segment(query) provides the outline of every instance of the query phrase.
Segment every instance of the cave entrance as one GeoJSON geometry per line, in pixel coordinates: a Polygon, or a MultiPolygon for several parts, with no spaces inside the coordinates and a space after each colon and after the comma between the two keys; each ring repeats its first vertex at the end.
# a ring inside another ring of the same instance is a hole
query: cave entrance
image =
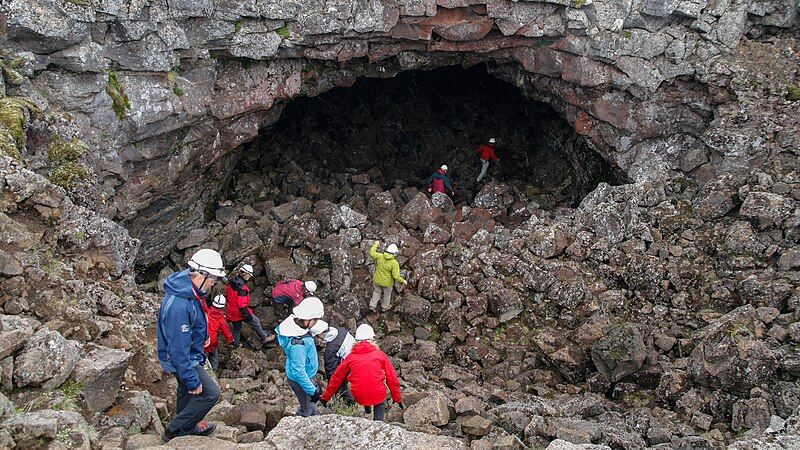
{"type": "Polygon", "coordinates": [[[347,201],[348,189],[336,189],[341,174],[368,174],[371,182],[385,189],[413,186],[425,189],[425,181],[441,164],[448,164],[456,193],[455,201],[469,202],[486,182],[493,180],[512,185],[534,198],[545,208],[576,204],[599,183],[621,184],[622,173],[606,161],[548,104],[526,97],[520,89],[487,73],[487,65],[469,67],[451,66],[428,71],[418,70],[403,72],[392,78],[359,78],[352,87],[333,89],[316,97],[301,97],[287,104],[279,120],[261,131],[259,138],[244,149],[238,172],[266,174],[276,197],[304,196],[312,200],[347,201]],[[493,137],[498,141],[497,152],[501,162],[491,164],[487,178],[480,183],[475,182],[481,166],[475,149],[493,137]],[[294,171],[304,171],[309,178],[284,176],[294,171]]]}

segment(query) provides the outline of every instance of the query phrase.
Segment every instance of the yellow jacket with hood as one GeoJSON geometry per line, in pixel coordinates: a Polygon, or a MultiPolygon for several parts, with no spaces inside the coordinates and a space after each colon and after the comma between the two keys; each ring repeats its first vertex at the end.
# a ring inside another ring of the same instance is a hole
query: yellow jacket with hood
{"type": "Polygon", "coordinates": [[[405,281],[400,275],[399,264],[392,253],[385,252],[381,253],[377,251],[378,244],[376,241],[370,249],[370,255],[376,262],[376,269],[373,278],[373,283],[379,286],[385,287],[389,287],[393,286],[394,282],[404,283],[405,281]]]}

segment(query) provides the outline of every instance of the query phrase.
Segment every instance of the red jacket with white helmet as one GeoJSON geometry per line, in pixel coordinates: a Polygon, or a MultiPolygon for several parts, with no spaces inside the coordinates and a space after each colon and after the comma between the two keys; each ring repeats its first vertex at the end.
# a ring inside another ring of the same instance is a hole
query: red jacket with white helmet
{"type": "Polygon", "coordinates": [[[377,405],[385,401],[387,392],[387,384],[394,403],[402,403],[402,397],[400,383],[396,372],[387,355],[368,341],[362,341],[354,346],[351,352],[342,362],[334,373],[325,391],[320,398],[328,402],[339,389],[345,379],[350,383],[350,388],[356,402],[363,406],[372,406],[377,405]]]}
{"type": "Polygon", "coordinates": [[[477,153],[479,153],[481,159],[485,161],[494,160],[499,161],[499,159],[495,153],[495,148],[493,144],[489,144],[487,145],[482,145],[477,149],[477,153]]]}
{"type": "Polygon", "coordinates": [[[278,283],[272,290],[272,299],[283,296],[289,297],[294,301],[295,305],[299,305],[304,300],[306,293],[302,280],[290,279],[278,283]]]}
{"type": "Polygon", "coordinates": [[[227,313],[227,319],[232,322],[242,322],[244,318],[240,309],[245,307],[251,315],[253,310],[249,307],[250,303],[250,290],[243,278],[239,276],[234,276],[226,287],[227,313]]]}
{"type": "Polygon", "coordinates": [[[204,348],[205,353],[209,353],[213,352],[218,348],[219,344],[218,334],[221,332],[223,333],[227,342],[229,343],[233,342],[233,337],[227,323],[225,315],[222,310],[215,307],[213,307],[208,310],[207,319],[208,317],[208,333],[210,341],[209,345],[204,348]]]}

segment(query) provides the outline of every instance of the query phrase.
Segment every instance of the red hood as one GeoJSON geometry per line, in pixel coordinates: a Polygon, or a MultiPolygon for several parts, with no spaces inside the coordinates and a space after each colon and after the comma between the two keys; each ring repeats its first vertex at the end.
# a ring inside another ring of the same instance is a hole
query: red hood
{"type": "Polygon", "coordinates": [[[435,171],[440,174],[445,174],[448,173],[444,170],[440,168],[435,171]]]}
{"type": "Polygon", "coordinates": [[[377,347],[368,341],[363,341],[356,344],[353,348],[351,352],[358,354],[365,354],[377,350],[377,347]]]}

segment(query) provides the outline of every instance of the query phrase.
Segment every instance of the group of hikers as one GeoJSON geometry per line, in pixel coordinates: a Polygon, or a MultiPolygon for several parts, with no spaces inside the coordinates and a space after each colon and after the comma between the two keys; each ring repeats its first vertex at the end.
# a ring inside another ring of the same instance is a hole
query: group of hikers
{"type": "MultiPolygon", "coordinates": [[[[433,173],[425,182],[429,193],[438,193],[449,194],[455,197],[455,193],[452,187],[452,182],[450,178],[447,174],[449,169],[447,165],[443,165],[433,173]]],[[[495,152],[496,138],[490,138],[487,144],[481,145],[476,151],[481,161],[481,170],[475,182],[479,182],[485,177],[491,161],[500,161],[495,152]]]]}
{"type": "MultiPolygon", "coordinates": [[[[165,429],[163,437],[165,442],[182,435],[210,435],[216,426],[203,420],[220,397],[220,388],[205,369],[206,361],[215,373],[219,366],[218,350],[220,333],[234,349],[240,345],[243,322],[247,324],[265,345],[277,341],[286,355],[285,371],[289,385],[300,403],[296,415],[305,417],[318,414],[317,402],[325,406],[338,393],[346,404],[358,403],[377,420],[385,420],[387,385],[393,401],[403,408],[401,388],[397,374],[389,359],[374,342],[375,332],[369,324],[358,325],[354,337],[345,327],[332,327],[324,320],[324,304],[314,294],[317,288],[316,282],[287,279],[276,284],[271,292],[274,305],[286,307],[287,316],[275,329],[275,334],[271,335],[265,331],[250,305],[250,289],[247,284],[254,276],[254,268],[248,264],[241,265],[234,276],[229,280],[220,254],[216,250],[200,249],[189,259],[188,268],[170,275],[164,282],[165,295],[158,313],[158,358],[163,370],[176,378],[178,384],[176,416],[165,429]],[[324,358],[325,378],[329,380],[326,390],[321,389],[316,379],[319,368],[317,346],[325,347],[324,358]],[[217,283],[226,284],[226,294],[216,295],[208,306],[208,294],[217,283]]],[[[377,251],[381,242],[375,242],[368,252],[377,265],[373,277],[373,294],[369,304],[371,311],[376,311],[379,302],[384,311],[390,309],[394,283],[407,284],[400,274],[399,264],[395,257],[400,251],[396,243],[389,244],[384,252],[377,251]]]]}

